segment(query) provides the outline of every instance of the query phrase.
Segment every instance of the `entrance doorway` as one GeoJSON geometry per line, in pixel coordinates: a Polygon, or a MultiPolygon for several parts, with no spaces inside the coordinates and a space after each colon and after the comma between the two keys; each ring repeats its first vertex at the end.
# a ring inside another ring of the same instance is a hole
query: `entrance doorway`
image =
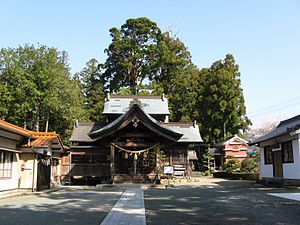
{"type": "Polygon", "coordinates": [[[273,151],[273,172],[274,178],[282,178],[283,176],[282,159],[282,151],[273,151]]]}
{"type": "Polygon", "coordinates": [[[147,155],[144,153],[138,154],[136,155],[137,159],[134,159],[134,154],[127,153],[122,151],[116,151],[115,156],[115,173],[117,174],[121,174],[134,176],[139,175],[143,175],[147,174],[151,172],[153,166],[152,165],[155,160],[155,164],[156,162],[155,158],[153,161],[152,151],[150,151],[147,155]]]}
{"type": "Polygon", "coordinates": [[[50,167],[50,163],[47,163],[47,160],[39,160],[38,164],[37,177],[37,189],[38,191],[48,189],[50,188],[50,173],[51,169],[50,167]]]}

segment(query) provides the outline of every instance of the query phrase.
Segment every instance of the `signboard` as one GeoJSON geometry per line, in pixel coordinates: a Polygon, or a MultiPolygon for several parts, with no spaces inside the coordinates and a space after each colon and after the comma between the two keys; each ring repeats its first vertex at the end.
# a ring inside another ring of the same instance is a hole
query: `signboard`
{"type": "Polygon", "coordinates": [[[172,166],[164,166],[164,174],[173,174],[174,172],[174,167],[172,166]]]}

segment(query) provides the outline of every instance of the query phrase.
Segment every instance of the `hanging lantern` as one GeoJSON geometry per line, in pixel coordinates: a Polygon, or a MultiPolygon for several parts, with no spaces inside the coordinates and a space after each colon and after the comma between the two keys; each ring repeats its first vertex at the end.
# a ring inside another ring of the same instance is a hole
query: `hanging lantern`
{"type": "Polygon", "coordinates": [[[147,152],[144,152],[144,158],[147,158],[147,152]]]}
{"type": "Polygon", "coordinates": [[[138,159],[137,154],[134,154],[134,160],[137,160],[138,159]]]}
{"type": "Polygon", "coordinates": [[[128,159],[128,155],[126,151],[124,157],[126,159],[128,159]]]}

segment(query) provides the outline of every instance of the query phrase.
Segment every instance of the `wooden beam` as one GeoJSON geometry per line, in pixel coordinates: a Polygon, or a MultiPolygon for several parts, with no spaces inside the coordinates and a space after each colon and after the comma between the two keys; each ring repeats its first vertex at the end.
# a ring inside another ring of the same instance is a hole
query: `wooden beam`
{"type": "Polygon", "coordinates": [[[110,167],[111,179],[113,183],[114,177],[114,170],[115,172],[114,165],[114,161],[115,155],[114,157],[115,150],[114,146],[111,144],[110,160],[110,167]]]}

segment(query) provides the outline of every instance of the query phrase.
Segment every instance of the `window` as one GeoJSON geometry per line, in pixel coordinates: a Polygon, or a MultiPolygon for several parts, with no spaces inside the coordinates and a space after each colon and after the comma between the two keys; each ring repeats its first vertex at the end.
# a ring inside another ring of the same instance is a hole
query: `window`
{"type": "Polygon", "coordinates": [[[11,178],[12,176],[12,153],[8,152],[1,152],[0,150],[0,178],[11,178]]]}
{"type": "Polygon", "coordinates": [[[265,164],[273,164],[273,161],[272,150],[271,146],[265,146],[264,149],[264,156],[265,164]]]}
{"type": "Polygon", "coordinates": [[[292,141],[286,141],[288,142],[283,142],[281,145],[283,153],[283,162],[286,163],[293,163],[294,161],[293,156],[293,152],[292,141]]]}

